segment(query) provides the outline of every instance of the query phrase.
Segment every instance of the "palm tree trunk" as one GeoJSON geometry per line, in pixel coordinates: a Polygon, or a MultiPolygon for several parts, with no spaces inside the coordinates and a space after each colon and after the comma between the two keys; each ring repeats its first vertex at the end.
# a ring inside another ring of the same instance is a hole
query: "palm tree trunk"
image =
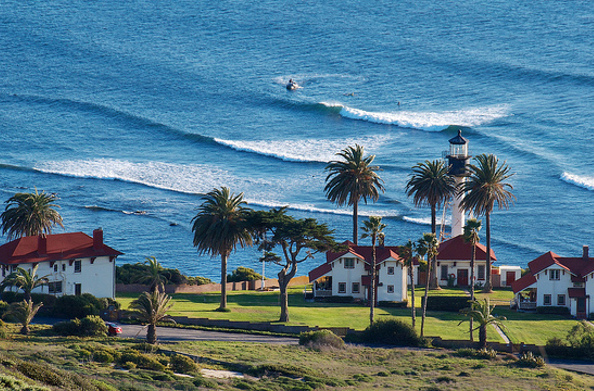
{"type": "Polygon", "coordinates": [[[375,296],[376,276],[376,241],[375,236],[372,239],[372,267],[370,291],[370,326],[374,325],[373,324],[374,318],[375,296]]]}
{"type": "Polygon", "coordinates": [[[155,344],[157,340],[156,329],[156,325],[154,324],[149,324],[147,330],[147,342],[150,344],[155,344]]]}
{"type": "Polygon", "coordinates": [[[486,325],[482,325],[479,329],[479,340],[481,348],[486,348],[487,346],[487,330],[486,325]]]}
{"type": "Polygon", "coordinates": [[[356,246],[358,243],[358,201],[355,201],[353,205],[353,242],[356,246]]]}
{"type": "Polygon", "coordinates": [[[427,262],[427,273],[425,290],[424,297],[422,313],[421,329],[420,336],[423,337],[424,335],[424,326],[426,315],[427,302],[429,289],[429,283],[430,283],[429,279],[431,268],[431,262],[427,262]]]}
{"type": "Polygon", "coordinates": [[[485,285],[482,292],[488,293],[492,292],[491,264],[492,266],[491,257],[491,253],[490,220],[490,212],[487,211],[485,214],[486,230],[486,268],[485,272],[486,274],[485,285]]]}
{"type": "Polygon", "coordinates": [[[414,272],[414,268],[412,264],[411,264],[409,268],[409,272],[411,284],[411,310],[412,324],[413,330],[415,327],[416,318],[415,297],[415,293],[414,272]]]}
{"type": "Polygon", "coordinates": [[[227,306],[227,266],[228,254],[221,254],[221,297],[220,306],[218,310],[226,310],[227,306]]]}
{"type": "MultiPolygon", "coordinates": [[[[474,242],[472,243],[473,247],[473,250],[472,250],[470,266],[471,271],[470,278],[470,292],[471,302],[474,302],[474,279],[475,273],[474,273],[476,254],[476,243],[474,242]]],[[[470,341],[474,341],[473,334],[473,321],[472,316],[469,321],[470,327],[469,331],[470,335],[470,341]]]]}
{"type": "MultiPolygon", "coordinates": [[[[437,261],[435,256],[429,261],[432,263],[430,279],[430,289],[437,290],[441,289],[438,283],[436,270],[437,268],[437,261]]],[[[432,233],[436,235],[436,206],[431,204],[431,225],[432,233]]]]}

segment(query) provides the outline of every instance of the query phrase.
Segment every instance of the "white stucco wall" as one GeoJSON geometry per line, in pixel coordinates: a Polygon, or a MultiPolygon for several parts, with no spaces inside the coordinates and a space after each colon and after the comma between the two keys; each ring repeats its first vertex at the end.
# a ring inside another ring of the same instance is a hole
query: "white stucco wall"
{"type": "Polygon", "coordinates": [[[499,265],[499,270],[501,278],[501,285],[504,286],[508,286],[507,281],[507,273],[510,272],[514,272],[515,277],[514,281],[520,279],[521,275],[521,267],[517,266],[515,266],[501,265],[500,267],[499,265]]]}
{"type": "Polygon", "coordinates": [[[332,265],[332,269],[331,273],[332,279],[332,296],[350,296],[361,299],[365,299],[365,289],[361,282],[361,275],[368,275],[364,267],[364,263],[360,258],[355,258],[351,253],[335,260],[332,265]],[[345,268],[344,258],[354,258],[354,268],[345,268]],[[339,290],[339,283],[346,283],[346,291],[341,293],[339,290]],[[359,293],[353,293],[353,283],[359,283],[359,293]]]}
{"type": "MultiPolygon", "coordinates": [[[[62,293],[56,293],[56,296],[69,295],[74,295],[76,283],[81,285],[81,293],[89,293],[99,298],[115,298],[115,259],[111,263],[108,256],[104,257],[97,257],[91,265],[91,258],[75,259],[81,261],[81,268],[80,272],[75,272],[75,261],[71,265],[69,260],[56,261],[57,271],[54,271],[54,266],[49,262],[40,263],[36,273],[40,277],[46,276],[50,282],[62,281],[62,293]]],[[[48,286],[42,286],[32,291],[35,293],[49,293],[48,286]]],[[[30,271],[33,266],[30,264],[16,265],[30,271]]],[[[11,272],[8,270],[6,276],[11,272]]]]}
{"type": "Polygon", "coordinates": [[[389,259],[382,263],[378,272],[379,280],[382,286],[378,286],[377,293],[377,301],[391,301],[399,302],[407,299],[407,269],[393,259],[389,259]],[[392,275],[388,274],[389,268],[394,267],[394,274],[392,275]],[[388,291],[388,286],[393,286],[395,291],[391,292],[388,291]]]}
{"type": "MultiPolygon", "coordinates": [[[[455,285],[458,283],[457,278],[458,274],[458,270],[463,269],[468,270],[468,280],[470,284],[471,272],[470,261],[448,260],[441,260],[437,262],[440,264],[437,267],[437,277],[439,285],[446,286],[448,282],[447,278],[442,280],[442,266],[446,265],[448,266],[448,270],[447,274],[454,274],[456,277],[455,285]]],[[[482,261],[475,261],[474,269],[475,283],[484,283],[486,279],[478,280],[478,271],[479,265],[485,266],[485,278],[487,273],[486,268],[486,263],[483,259],[482,261]]]]}
{"type": "MultiPolygon", "coordinates": [[[[550,306],[558,306],[558,295],[565,295],[565,307],[570,307],[570,300],[568,296],[568,288],[573,286],[571,279],[571,275],[568,271],[558,266],[554,265],[536,274],[537,282],[536,281],[537,295],[537,306],[544,306],[544,298],[545,294],[551,295],[551,301],[550,306]],[[559,280],[550,280],[551,270],[559,270],[559,280]]],[[[571,313],[575,316],[575,310],[571,313]]]]}

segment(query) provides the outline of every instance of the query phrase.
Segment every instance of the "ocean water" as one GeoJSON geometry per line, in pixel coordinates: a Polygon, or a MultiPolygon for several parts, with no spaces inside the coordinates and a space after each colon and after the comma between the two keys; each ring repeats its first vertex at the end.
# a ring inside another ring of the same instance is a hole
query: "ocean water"
{"type": "MultiPolygon", "coordinates": [[[[509,210],[497,211],[492,216],[492,244],[500,264],[523,265],[548,250],[567,256],[581,256],[581,245],[594,245],[593,213],[594,207],[594,48],[594,8],[588,0],[567,2],[494,0],[430,1],[318,1],[292,2],[263,0],[256,2],[218,1],[157,2],[153,0],[24,2],[7,0],[0,3],[0,152],[0,201],[18,192],[40,190],[58,194],[66,231],[91,231],[102,226],[107,244],[125,253],[118,262],[139,262],[149,255],[185,273],[218,279],[219,259],[199,255],[192,245],[191,221],[204,193],[222,185],[244,194],[251,207],[260,208],[287,205],[295,217],[313,217],[335,229],[337,240],[351,239],[351,211],[328,202],[324,195],[325,165],[341,148],[358,143],[375,156],[387,191],[376,204],[361,205],[361,215],[383,215],[389,245],[403,244],[429,230],[430,209],[416,209],[403,190],[414,163],[440,158],[459,127],[469,141],[471,154],[494,153],[516,173],[511,179],[517,200],[509,210]],[[304,88],[288,92],[283,85],[292,77],[304,88]]],[[[244,249],[231,255],[229,271],[241,265],[261,270],[256,249],[244,249]]],[[[323,260],[320,256],[301,265],[298,274],[305,274],[323,260]]],[[[267,265],[266,275],[273,278],[277,268],[267,265]]]]}

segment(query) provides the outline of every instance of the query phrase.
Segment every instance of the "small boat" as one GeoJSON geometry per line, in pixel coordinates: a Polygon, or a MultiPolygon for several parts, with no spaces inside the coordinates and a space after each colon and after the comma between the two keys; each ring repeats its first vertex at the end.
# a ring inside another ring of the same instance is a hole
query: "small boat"
{"type": "Polygon", "coordinates": [[[288,84],[286,85],[286,89],[289,90],[295,90],[301,87],[295,82],[296,81],[290,80],[288,84]]]}

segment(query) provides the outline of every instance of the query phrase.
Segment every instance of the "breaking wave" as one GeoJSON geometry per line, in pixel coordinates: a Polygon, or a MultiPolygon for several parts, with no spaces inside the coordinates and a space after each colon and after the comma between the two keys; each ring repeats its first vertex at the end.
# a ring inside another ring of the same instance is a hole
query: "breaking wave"
{"type": "Polygon", "coordinates": [[[581,176],[565,172],[561,175],[560,179],[570,184],[589,190],[594,191],[594,177],[585,176],[581,176]]]}

